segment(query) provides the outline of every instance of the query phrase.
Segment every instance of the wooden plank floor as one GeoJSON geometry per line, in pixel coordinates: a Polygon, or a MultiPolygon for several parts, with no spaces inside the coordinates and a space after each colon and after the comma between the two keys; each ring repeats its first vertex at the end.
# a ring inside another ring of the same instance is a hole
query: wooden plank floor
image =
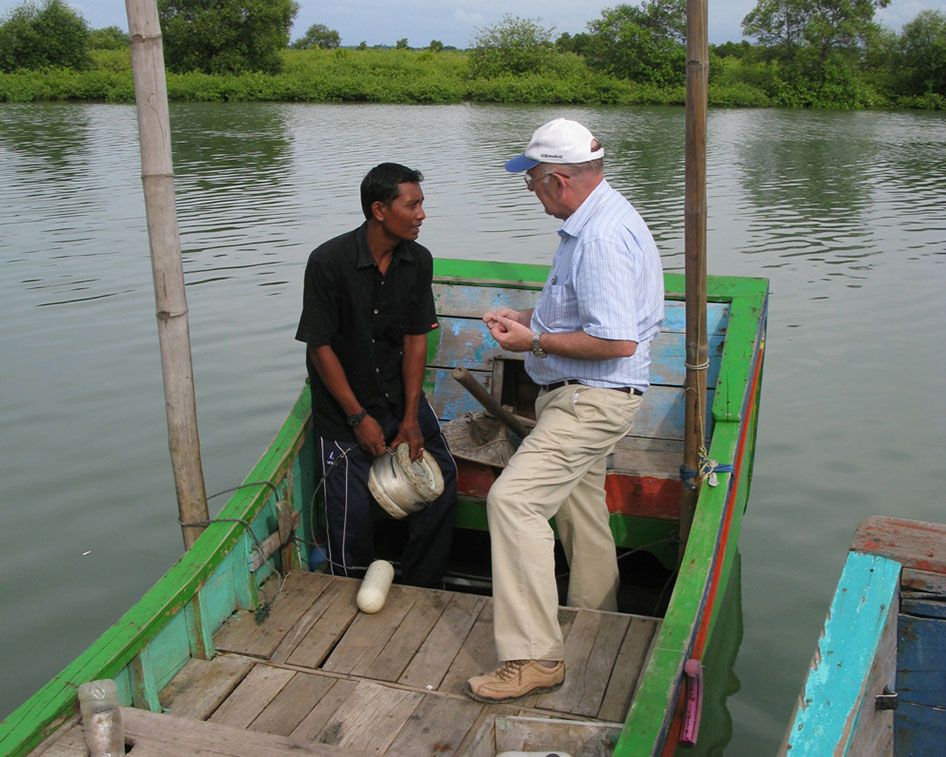
{"type": "MultiPolygon", "coordinates": [[[[252,612],[238,612],[215,634],[216,657],[210,661],[192,660],[161,693],[161,701],[170,730],[179,730],[182,719],[194,724],[194,739],[222,739],[228,732],[232,750],[213,753],[240,755],[238,732],[253,732],[246,745],[257,751],[268,733],[275,752],[308,744],[317,753],[385,753],[399,755],[447,754],[494,755],[496,716],[517,716],[574,721],[622,722],[660,620],[622,614],[560,608],[559,616],[566,640],[566,681],[559,690],[503,705],[483,705],[464,695],[465,679],[497,666],[492,635],[492,599],[466,594],[393,585],[383,610],[371,616],[358,612],[354,601],[358,581],[297,571],[287,578],[267,619],[258,625],[252,612]],[[217,729],[203,734],[202,727],[217,729]]],[[[154,742],[157,726],[150,719],[142,733],[154,742]]]]}

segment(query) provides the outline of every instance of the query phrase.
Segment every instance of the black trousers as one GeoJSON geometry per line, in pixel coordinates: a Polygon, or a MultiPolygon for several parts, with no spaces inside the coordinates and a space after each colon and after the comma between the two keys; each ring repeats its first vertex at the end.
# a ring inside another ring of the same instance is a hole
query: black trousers
{"type": "MultiPolygon", "coordinates": [[[[360,578],[374,557],[374,531],[376,521],[373,514],[380,510],[368,488],[368,475],[373,458],[353,442],[341,442],[320,437],[318,447],[323,471],[329,470],[323,486],[328,543],[327,556],[332,574],[360,578]]],[[[456,502],[456,464],[447,446],[435,414],[427,401],[422,399],[419,414],[419,424],[424,437],[425,456],[429,455],[439,464],[444,480],[444,492],[422,510],[406,518],[408,535],[401,562],[401,583],[430,588],[442,588],[442,579],[447,567],[452,539],[454,510],[456,502]]],[[[384,429],[386,440],[390,443],[397,431],[399,420],[384,429]]],[[[383,520],[377,523],[383,527],[383,520]]]]}

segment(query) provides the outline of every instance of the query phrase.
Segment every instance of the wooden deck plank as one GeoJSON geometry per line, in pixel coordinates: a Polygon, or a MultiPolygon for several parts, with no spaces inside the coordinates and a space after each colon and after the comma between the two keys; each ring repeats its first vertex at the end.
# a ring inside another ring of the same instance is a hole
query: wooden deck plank
{"type": "Polygon", "coordinates": [[[498,666],[493,635],[493,605],[490,601],[484,604],[470,631],[453,660],[438,689],[439,691],[459,695],[465,695],[467,681],[470,677],[481,674],[498,666]]]}
{"type": "Polygon", "coordinates": [[[469,757],[495,757],[496,753],[495,746],[495,715],[484,710],[479,719],[470,730],[466,738],[457,753],[469,757]]]}
{"type": "Polygon", "coordinates": [[[345,632],[358,613],[355,603],[355,596],[359,585],[357,581],[347,579],[338,582],[338,587],[329,604],[319,618],[310,628],[286,660],[291,664],[314,669],[319,666],[345,632]]]}
{"type": "Polygon", "coordinates": [[[273,603],[269,617],[261,623],[257,623],[253,612],[240,611],[226,621],[214,638],[216,649],[263,658],[269,658],[285,635],[325,589],[332,584],[330,576],[296,571],[287,576],[281,592],[273,603]]]}
{"type": "Polygon", "coordinates": [[[288,683],[295,674],[291,671],[264,664],[257,664],[236,688],[208,719],[212,722],[246,729],[253,721],[288,683]]]}
{"type": "MultiPolygon", "coordinates": [[[[356,755],[365,753],[327,745],[311,743],[282,736],[249,731],[214,723],[130,708],[122,708],[123,729],[126,739],[135,743],[131,754],[141,757],[179,757],[183,755],[215,755],[219,757],[255,757],[280,754],[329,756],[356,755]]],[[[67,729],[42,753],[43,757],[89,757],[81,724],[76,723],[67,729]]]]}
{"type": "Polygon", "coordinates": [[[904,568],[901,574],[901,589],[927,593],[940,596],[946,595],[946,575],[913,569],[908,568],[904,568]]]}
{"type": "Polygon", "coordinates": [[[250,725],[251,729],[287,736],[291,734],[321,700],[337,681],[327,677],[298,672],[261,712],[250,725]]]}
{"type": "Polygon", "coordinates": [[[569,634],[565,641],[565,661],[566,673],[564,682],[558,690],[540,695],[536,701],[536,707],[565,713],[575,711],[585,692],[585,673],[604,614],[583,609],[579,609],[569,634]]]}
{"type": "Polygon", "coordinates": [[[425,695],[388,749],[388,754],[409,757],[417,755],[448,754],[462,754],[458,749],[483,710],[483,705],[476,702],[437,694],[425,695]]]}
{"type": "Polygon", "coordinates": [[[611,676],[629,675],[630,671],[623,671],[616,668],[615,663],[631,619],[625,615],[607,613],[602,616],[601,623],[586,666],[581,669],[583,694],[571,712],[578,715],[597,716],[611,676]]]}
{"type": "Polygon", "coordinates": [[[431,687],[438,689],[458,652],[488,600],[484,597],[462,594],[454,594],[450,602],[425,640],[398,680],[399,683],[417,688],[431,687]]]}
{"type": "Polygon", "coordinates": [[[232,654],[220,653],[212,660],[191,659],[172,681],[160,693],[160,703],[168,714],[202,720],[210,716],[240,683],[255,664],[255,659],[232,654]]]}
{"type": "Polygon", "coordinates": [[[390,589],[383,608],[379,612],[371,614],[358,613],[345,633],[322,666],[325,671],[363,676],[393,635],[418,598],[418,593],[407,590],[404,586],[394,585],[390,589]]]}
{"type": "Polygon", "coordinates": [[[358,681],[353,692],[339,707],[315,739],[319,742],[358,750],[383,753],[398,735],[408,719],[417,707],[424,695],[404,689],[398,689],[367,681],[358,681]]]}
{"type": "Polygon", "coordinates": [[[244,730],[206,721],[199,721],[130,708],[122,708],[122,720],[126,736],[134,741],[135,745],[132,753],[144,757],[178,757],[182,754],[228,755],[234,757],[257,757],[261,755],[291,754],[296,755],[336,755],[358,753],[281,736],[244,730]]]}
{"type": "Polygon", "coordinates": [[[597,715],[598,719],[611,722],[623,722],[630,704],[631,699],[642,671],[659,623],[652,618],[632,617],[622,643],[603,699],[597,715]]]}
{"type": "Polygon", "coordinates": [[[497,717],[495,724],[495,742],[497,751],[543,752],[547,750],[564,751],[570,754],[591,757],[610,756],[621,732],[622,724],[595,723],[558,719],[541,719],[525,717],[497,717]]]}
{"type": "Polygon", "coordinates": [[[325,576],[328,580],[329,586],[321,592],[311,607],[304,612],[289,631],[285,635],[269,658],[273,662],[286,662],[300,642],[308,635],[312,628],[322,617],[340,592],[348,590],[356,593],[359,583],[353,579],[325,576]]]}
{"type": "Polygon", "coordinates": [[[885,516],[873,516],[863,520],[856,530],[852,543],[852,550],[873,554],[881,555],[901,563],[904,567],[933,573],[946,574],[946,524],[910,520],[885,516]]]}
{"type": "Polygon", "coordinates": [[[435,591],[413,590],[414,602],[410,610],[400,623],[388,642],[374,660],[364,666],[357,666],[352,672],[376,680],[397,681],[439,620],[450,601],[450,596],[447,592],[435,591]]]}
{"type": "Polygon", "coordinates": [[[350,679],[335,679],[330,687],[317,704],[290,734],[293,738],[299,738],[309,741],[314,741],[318,735],[344,702],[351,696],[358,682],[350,679]]]}

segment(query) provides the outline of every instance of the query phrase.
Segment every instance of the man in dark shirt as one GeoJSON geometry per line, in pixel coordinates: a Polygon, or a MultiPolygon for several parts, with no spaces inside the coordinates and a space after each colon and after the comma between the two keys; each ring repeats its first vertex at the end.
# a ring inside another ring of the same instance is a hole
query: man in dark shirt
{"type": "Polygon", "coordinates": [[[328,541],[328,559],[333,574],[361,577],[374,556],[372,499],[368,486],[369,469],[376,457],[407,442],[412,462],[429,454],[440,467],[445,484],[442,495],[408,519],[408,539],[401,562],[401,582],[424,587],[441,587],[451,544],[456,488],[456,465],[448,449],[435,414],[422,392],[428,332],[438,327],[432,291],[432,257],[428,250],[416,242],[424,217],[421,173],[394,163],[383,163],[370,170],[361,183],[361,201],[366,223],[321,245],[310,254],[305,275],[303,309],[295,339],[306,343],[316,442],[326,476],[324,487],[328,541]]]}

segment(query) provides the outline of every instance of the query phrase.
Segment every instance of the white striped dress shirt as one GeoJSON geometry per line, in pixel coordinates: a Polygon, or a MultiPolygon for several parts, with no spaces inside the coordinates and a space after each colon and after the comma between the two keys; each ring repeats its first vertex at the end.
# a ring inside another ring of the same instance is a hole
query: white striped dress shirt
{"type": "Polygon", "coordinates": [[[638,345],[634,356],[604,360],[575,359],[554,355],[539,359],[527,352],[525,367],[531,378],[541,386],[570,378],[595,387],[632,387],[644,392],[649,386],[650,342],[659,331],[664,315],[664,291],[661,261],[654,240],[641,216],[623,196],[603,180],[559,229],[560,244],[553,258],[550,272],[532,316],[531,327],[534,333],[546,332],[553,333],[583,330],[590,335],[604,339],[636,341],[638,345]]]}

